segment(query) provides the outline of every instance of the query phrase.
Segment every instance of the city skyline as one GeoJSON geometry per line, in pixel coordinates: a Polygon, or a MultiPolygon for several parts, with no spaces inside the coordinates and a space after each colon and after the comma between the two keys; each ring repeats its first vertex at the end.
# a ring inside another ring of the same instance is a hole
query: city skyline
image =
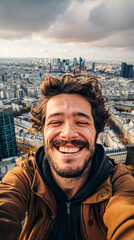
{"type": "Polygon", "coordinates": [[[124,1],[124,0],[113,1],[107,0],[69,0],[51,0],[47,1],[43,0],[35,1],[13,0],[11,4],[10,0],[4,1],[0,0],[1,11],[0,18],[0,58],[21,58],[19,57],[38,58],[72,58],[81,56],[83,58],[94,61],[101,60],[107,61],[134,62],[134,13],[133,15],[134,4],[133,0],[124,1]]]}

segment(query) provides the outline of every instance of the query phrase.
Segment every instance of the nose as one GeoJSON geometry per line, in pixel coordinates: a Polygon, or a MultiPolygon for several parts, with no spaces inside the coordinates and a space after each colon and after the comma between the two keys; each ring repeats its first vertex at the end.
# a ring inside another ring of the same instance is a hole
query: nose
{"type": "Polygon", "coordinates": [[[60,136],[65,139],[65,140],[70,141],[78,137],[78,133],[76,128],[72,122],[66,121],[68,122],[65,122],[61,131],[60,136]]]}

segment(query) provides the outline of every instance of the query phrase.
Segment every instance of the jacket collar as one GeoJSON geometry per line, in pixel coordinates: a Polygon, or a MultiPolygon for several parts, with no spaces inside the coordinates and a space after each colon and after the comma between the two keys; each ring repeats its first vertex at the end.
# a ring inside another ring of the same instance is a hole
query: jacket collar
{"type": "MultiPolygon", "coordinates": [[[[37,169],[35,171],[33,182],[31,187],[31,191],[35,194],[39,196],[43,201],[47,203],[47,204],[51,209],[53,213],[56,211],[56,201],[54,195],[51,190],[46,183],[45,185],[44,182],[37,169]]],[[[89,204],[98,203],[108,199],[112,196],[112,191],[111,176],[109,176],[95,191],[95,192],[84,201],[83,200],[83,204],[89,204]]]]}
{"type": "Polygon", "coordinates": [[[33,180],[31,187],[31,191],[36,195],[40,197],[50,208],[53,213],[54,216],[56,211],[56,201],[54,195],[51,190],[48,186],[49,185],[45,184],[42,178],[37,169],[36,168],[33,180]]]}
{"type": "Polygon", "coordinates": [[[113,194],[112,193],[111,175],[109,175],[107,179],[103,182],[101,183],[103,184],[99,184],[101,185],[97,188],[96,189],[93,194],[84,201],[83,204],[92,204],[101,202],[105,200],[107,200],[111,198],[113,194]]]}

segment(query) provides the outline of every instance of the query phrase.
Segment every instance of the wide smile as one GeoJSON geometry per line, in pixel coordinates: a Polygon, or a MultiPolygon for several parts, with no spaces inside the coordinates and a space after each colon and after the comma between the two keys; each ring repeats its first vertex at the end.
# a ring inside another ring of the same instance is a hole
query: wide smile
{"type": "Polygon", "coordinates": [[[79,147],[75,146],[73,147],[61,146],[57,146],[56,149],[61,153],[68,154],[72,154],[80,152],[83,148],[84,147],[77,146],[79,147]]]}

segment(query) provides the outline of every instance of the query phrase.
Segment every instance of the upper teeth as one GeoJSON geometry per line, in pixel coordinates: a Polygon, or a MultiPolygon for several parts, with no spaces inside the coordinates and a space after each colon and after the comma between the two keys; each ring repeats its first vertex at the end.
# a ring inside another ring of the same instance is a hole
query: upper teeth
{"type": "Polygon", "coordinates": [[[59,147],[59,151],[61,152],[70,153],[74,153],[79,151],[81,149],[77,147],[71,148],[63,147],[59,147]]]}

